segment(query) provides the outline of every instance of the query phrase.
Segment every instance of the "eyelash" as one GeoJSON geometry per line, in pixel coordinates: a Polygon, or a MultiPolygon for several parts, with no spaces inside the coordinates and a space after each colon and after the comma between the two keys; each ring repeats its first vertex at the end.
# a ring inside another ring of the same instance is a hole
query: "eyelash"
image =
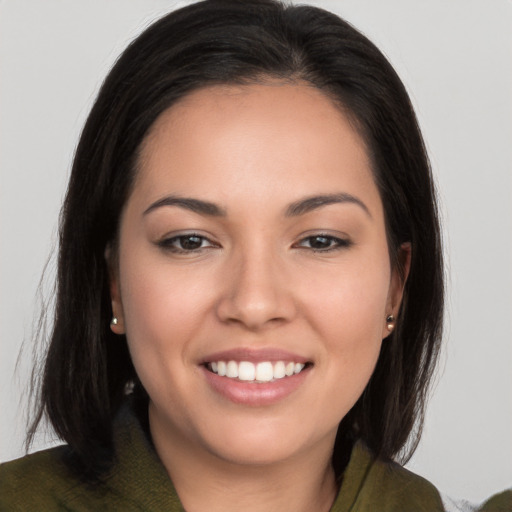
{"type": "Polygon", "coordinates": [[[294,247],[309,249],[317,253],[325,253],[349,248],[353,243],[348,239],[343,239],[332,235],[324,234],[320,233],[320,234],[311,235],[300,240],[294,247]],[[329,243],[329,247],[319,248],[309,247],[305,247],[302,245],[305,241],[309,241],[310,245],[313,239],[322,239],[328,243],[329,243]]]}
{"type": "MultiPolygon", "coordinates": [[[[216,245],[203,235],[193,233],[189,234],[184,234],[161,240],[158,244],[160,247],[176,254],[189,254],[198,253],[209,247],[216,247],[216,245]],[[187,249],[181,245],[188,239],[196,239],[201,246],[187,249]],[[208,246],[203,246],[204,241],[208,243],[208,246]],[[180,244],[180,247],[174,244],[180,244]]],[[[348,248],[352,245],[352,241],[330,235],[320,233],[303,238],[292,247],[296,248],[309,249],[314,252],[319,253],[325,253],[348,248]],[[321,239],[330,246],[327,247],[317,248],[310,246],[309,247],[302,245],[306,242],[312,243],[314,239],[321,239]]]]}
{"type": "Polygon", "coordinates": [[[177,254],[189,254],[201,252],[206,248],[211,247],[217,246],[207,238],[205,236],[194,233],[189,234],[183,234],[161,240],[158,245],[164,249],[177,254]],[[196,248],[191,249],[187,249],[173,245],[178,243],[182,244],[186,239],[199,239],[201,246],[196,248]],[[208,242],[209,245],[205,247],[201,247],[204,242],[208,242]]]}

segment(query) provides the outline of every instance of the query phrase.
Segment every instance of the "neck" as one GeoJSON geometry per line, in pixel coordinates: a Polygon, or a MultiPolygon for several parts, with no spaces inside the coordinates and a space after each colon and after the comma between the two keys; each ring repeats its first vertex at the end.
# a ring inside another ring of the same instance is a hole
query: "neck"
{"type": "Polygon", "coordinates": [[[313,510],[320,512],[329,511],[336,497],[337,487],[333,468],[331,462],[334,439],[326,439],[303,453],[291,456],[287,460],[265,464],[242,464],[223,459],[197,446],[197,444],[182,438],[178,441],[169,428],[160,431],[160,424],[150,421],[151,433],[156,450],[170,477],[184,507],[187,512],[227,512],[243,510],[247,512],[261,512],[291,510],[298,512],[309,512],[313,510]]]}

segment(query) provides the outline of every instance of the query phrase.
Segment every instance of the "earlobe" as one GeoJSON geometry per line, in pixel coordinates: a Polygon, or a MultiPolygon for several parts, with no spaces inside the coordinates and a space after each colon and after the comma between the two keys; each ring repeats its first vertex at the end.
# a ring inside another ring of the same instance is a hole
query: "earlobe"
{"type": "Polygon", "coordinates": [[[386,308],[386,316],[383,329],[383,338],[389,336],[396,326],[396,320],[402,301],[404,288],[410,271],[412,247],[410,242],[406,242],[400,246],[397,259],[397,263],[392,270],[391,280],[386,308]]]}
{"type": "Polygon", "coordinates": [[[110,324],[110,328],[112,332],[118,335],[122,335],[125,334],[124,323],[124,317],[119,284],[119,274],[115,256],[113,255],[113,251],[110,245],[106,248],[104,256],[107,265],[109,280],[109,286],[111,299],[112,315],[113,315],[110,324]]]}
{"type": "Polygon", "coordinates": [[[110,329],[111,329],[113,333],[120,335],[125,334],[124,327],[122,322],[114,313],[114,315],[111,320],[110,325],[110,329]]]}
{"type": "Polygon", "coordinates": [[[110,292],[111,296],[112,318],[110,324],[110,329],[116,334],[120,335],[125,334],[123,309],[121,300],[120,295],[118,283],[118,279],[110,277],[110,292]]]}

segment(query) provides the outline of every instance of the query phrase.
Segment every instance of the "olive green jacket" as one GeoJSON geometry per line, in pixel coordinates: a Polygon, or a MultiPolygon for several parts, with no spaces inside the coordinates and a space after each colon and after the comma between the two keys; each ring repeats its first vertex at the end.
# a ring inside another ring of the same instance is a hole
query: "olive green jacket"
{"type": "MultiPolygon", "coordinates": [[[[116,445],[118,458],[114,468],[102,486],[88,486],[73,478],[62,461],[63,447],[58,447],[32,454],[0,466],[0,511],[74,511],[122,511],[175,512],[184,510],[171,481],[135,416],[127,408],[116,428],[116,445]]],[[[331,512],[380,512],[403,511],[435,512],[444,510],[439,493],[432,484],[398,465],[376,461],[362,444],[358,443],[354,448],[343,478],[342,486],[331,512]]],[[[491,508],[497,512],[501,508],[491,508]]]]}

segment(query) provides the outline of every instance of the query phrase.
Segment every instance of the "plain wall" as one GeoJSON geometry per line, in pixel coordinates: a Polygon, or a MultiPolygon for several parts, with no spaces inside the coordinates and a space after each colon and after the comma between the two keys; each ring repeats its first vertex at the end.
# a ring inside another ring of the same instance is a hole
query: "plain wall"
{"type": "MultiPolygon", "coordinates": [[[[443,493],[476,502],[512,484],[512,30],[512,2],[504,0],[385,0],[326,0],[308,2],[336,12],[358,27],[383,50],[404,80],[417,110],[439,186],[442,203],[449,278],[446,341],[439,377],[429,408],[423,439],[408,467],[432,481],[443,493]]],[[[23,454],[25,389],[30,365],[33,322],[37,309],[36,290],[46,259],[55,251],[57,218],[78,136],[94,97],[111,64],[127,43],[154,19],[183,3],[160,0],[0,0],[0,411],[0,460],[9,460],[23,454]],[[23,339],[28,344],[14,375],[17,358],[23,339]]],[[[44,292],[50,290],[54,267],[50,263],[44,292]]],[[[51,439],[40,437],[34,449],[46,446],[51,439]]]]}

